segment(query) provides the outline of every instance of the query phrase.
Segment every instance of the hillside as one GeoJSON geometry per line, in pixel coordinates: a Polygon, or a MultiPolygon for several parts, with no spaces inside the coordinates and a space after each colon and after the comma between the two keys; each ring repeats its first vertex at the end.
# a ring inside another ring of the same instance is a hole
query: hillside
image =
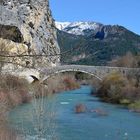
{"type": "Polygon", "coordinates": [[[72,64],[76,64],[97,65],[107,65],[109,61],[110,61],[119,57],[120,56],[124,56],[127,52],[131,52],[135,55],[139,53],[140,51],[140,36],[130,31],[124,27],[122,26],[116,25],[110,26],[112,25],[104,25],[99,23],[91,22],[78,22],[70,23],[68,22],[64,23],[56,22],[56,25],[58,29],[57,35],[58,37],[58,42],[62,53],[66,51],[71,50],[70,52],[66,54],[61,57],[61,62],[63,63],[72,64]]]}

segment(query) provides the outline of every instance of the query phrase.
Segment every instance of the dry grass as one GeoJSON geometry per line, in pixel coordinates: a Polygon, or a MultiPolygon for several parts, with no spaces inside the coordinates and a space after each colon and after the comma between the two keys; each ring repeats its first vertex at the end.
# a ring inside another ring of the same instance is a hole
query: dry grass
{"type": "Polygon", "coordinates": [[[17,134],[12,130],[7,128],[6,126],[0,126],[0,140],[20,140],[22,139],[18,138],[17,134]]]}
{"type": "Polygon", "coordinates": [[[80,86],[76,80],[74,75],[73,74],[63,73],[61,74],[60,74],[53,76],[46,81],[48,92],[49,93],[57,93],[63,91],[76,89],[80,87],[80,86]]]}
{"type": "MultiPolygon", "coordinates": [[[[36,128],[37,134],[40,136],[44,134],[42,133],[46,133],[46,126],[44,126],[42,121],[42,117],[45,117],[44,106],[45,105],[44,100],[44,96],[52,95],[53,93],[60,92],[65,90],[69,90],[77,88],[79,88],[79,86],[76,81],[73,75],[61,74],[60,75],[54,76],[47,80],[47,85],[44,85],[38,82],[36,82],[29,86],[29,84],[26,80],[15,76],[9,75],[1,75],[0,78],[0,126],[0,140],[15,140],[17,136],[16,133],[6,128],[8,127],[6,127],[7,121],[6,123],[7,112],[14,107],[23,103],[29,102],[32,98],[33,100],[34,98],[33,105],[35,108],[35,112],[32,112],[33,116],[36,117],[37,117],[38,122],[35,122],[38,124],[36,128]],[[40,98],[39,100],[40,102],[38,106],[36,104],[37,99],[35,98],[40,98]],[[31,96],[27,93],[29,93],[29,90],[32,94],[31,96]]],[[[49,116],[49,121],[48,128],[52,127],[55,128],[55,124],[53,124],[54,115],[52,110],[50,109],[51,114],[50,115],[52,116],[49,116]]],[[[51,135],[54,137],[54,134],[51,135]]]]}
{"type": "Polygon", "coordinates": [[[28,93],[28,83],[25,79],[21,79],[15,76],[9,75],[0,75],[0,120],[1,122],[5,122],[6,117],[7,113],[7,111],[8,111],[12,108],[20,104],[27,102],[29,102],[31,98],[30,97],[28,93]]]}
{"type": "Polygon", "coordinates": [[[1,81],[0,84],[0,102],[3,102],[4,101],[9,108],[9,106],[11,107],[16,106],[16,105],[28,102],[30,99],[28,92],[29,92],[29,84],[26,80],[15,76],[9,75],[1,75],[0,80],[1,81]]]}
{"type": "Polygon", "coordinates": [[[38,82],[32,83],[31,88],[32,95],[34,98],[38,98],[43,97],[48,95],[48,91],[45,85],[42,84],[37,81],[38,82]]]}
{"type": "Polygon", "coordinates": [[[80,86],[77,82],[74,76],[75,75],[69,74],[60,74],[53,76],[48,79],[47,80],[43,82],[43,84],[38,81],[34,83],[32,83],[31,90],[33,92],[33,96],[36,98],[39,98],[43,96],[47,96],[52,94],[61,92],[63,91],[76,89],[80,87],[80,86]]]}
{"type": "Polygon", "coordinates": [[[22,79],[18,77],[10,75],[0,75],[0,140],[16,140],[17,136],[15,132],[9,129],[8,130],[7,123],[7,119],[8,111],[14,107],[20,104],[27,102],[29,102],[31,98],[28,93],[29,91],[29,86],[28,82],[24,79],[22,79]]]}

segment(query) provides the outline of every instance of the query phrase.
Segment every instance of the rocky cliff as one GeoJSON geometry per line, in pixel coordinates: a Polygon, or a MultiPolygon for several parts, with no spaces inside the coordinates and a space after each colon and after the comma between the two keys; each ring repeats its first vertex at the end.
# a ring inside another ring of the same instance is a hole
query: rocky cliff
{"type": "Polygon", "coordinates": [[[1,47],[4,46],[6,47],[7,55],[14,56],[16,57],[9,57],[5,58],[9,63],[13,62],[21,65],[24,66],[35,68],[47,66],[54,66],[58,64],[59,62],[59,58],[58,54],[57,56],[55,55],[60,53],[59,45],[58,47],[57,40],[56,31],[54,21],[52,17],[51,12],[49,8],[49,4],[48,0],[0,0],[0,41],[1,47]]]}

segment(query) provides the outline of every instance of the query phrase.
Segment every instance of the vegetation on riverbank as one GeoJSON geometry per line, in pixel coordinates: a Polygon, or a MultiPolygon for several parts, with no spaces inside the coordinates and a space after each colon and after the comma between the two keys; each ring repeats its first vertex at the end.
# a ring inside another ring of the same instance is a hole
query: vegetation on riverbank
{"type": "Polygon", "coordinates": [[[74,73],[68,73],[70,74],[66,73],[61,73],[56,75],[55,75],[49,78],[45,81],[44,82],[43,84],[46,85],[47,91],[47,93],[52,94],[54,93],[58,93],[64,91],[76,89],[80,88],[80,85],[77,81],[77,80],[73,74],[74,73]]]}
{"type": "MultiPolygon", "coordinates": [[[[29,85],[28,81],[22,78],[20,78],[15,76],[9,75],[0,75],[0,102],[1,106],[0,104],[1,112],[2,110],[4,111],[8,110],[13,107],[23,103],[29,102],[31,98],[28,93],[29,93],[29,85]]],[[[0,114],[4,114],[2,113],[0,112],[0,114]]]]}
{"type": "Polygon", "coordinates": [[[127,106],[132,110],[138,112],[140,112],[140,74],[139,72],[130,74],[126,76],[124,76],[120,74],[115,72],[110,74],[106,77],[104,79],[101,83],[100,87],[97,91],[96,95],[101,98],[101,100],[112,103],[118,104],[122,104],[127,106]]]}
{"type": "Polygon", "coordinates": [[[22,104],[22,103],[26,103],[30,101],[31,99],[30,95],[28,94],[29,92],[29,84],[27,80],[25,80],[25,79],[10,75],[2,75],[1,73],[0,78],[0,139],[3,140],[12,140],[16,139],[16,133],[12,130],[10,130],[7,126],[7,119],[8,111],[9,111],[16,106],[22,104]]]}
{"type": "Polygon", "coordinates": [[[46,96],[49,94],[51,94],[67,90],[70,90],[75,89],[80,87],[80,86],[76,81],[76,80],[73,75],[63,74],[65,75],[59,74],[61,75],[51,77],[46,81],[46,85],[45,85],[39,82],[36,82],[32,84],[29,84],[27,80],[22,78],[17,77],[12,75],[1,75],[0,78],[0,116],[0,120],[5,117],[2,116],[5,115],[7,111],[14,107],[23,103],[26,103],[32,100],[33,96],[34,97],[36,98],[42,96],[46,96]]]}
{"type": "MultiPolygon", "coordinates": [[[[29,85],[28,81],[22,78],[11,75],[2,75],[1,73],[0,78],[0,131],[0,139],[12,140],[16,139],[16,132],[10,130],[7,126],[7,116],[9,111],[13,108],[24,103],[30,102],[33,99],[42,97],[62,91],[75,89],[80,87],[79,83],[78,85],[75,78],[74,77],[74,76],[66,74],[63,75],[63,74],[49,78],[46,82],[47,83],[41,83],[38,81],[29,85]]],[[[38,115],[40,114],[35,114],[38,115]]]]}

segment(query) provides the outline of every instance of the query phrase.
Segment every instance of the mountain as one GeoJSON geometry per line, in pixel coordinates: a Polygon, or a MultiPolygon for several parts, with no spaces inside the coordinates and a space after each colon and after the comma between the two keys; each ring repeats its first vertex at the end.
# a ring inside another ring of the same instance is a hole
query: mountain
{"type": "Polygon", "coordinates": [[[99,31],[102,26],[102,24],[94,22],[72,22],[74,23],[68,22],[56,22],[56,27],[60,30],[71,34],[78,35],[86,35],[89,33],[86,31],[90,30],[99,31]]]}
{"type": "Polygon", "coordinates": [[[72,22],[74,23],[66,22],[56,22],[56,26],[58,30],[57,33],[58,43],[62,52],[66,52],[69,51],[68,53],[64,53],[61,58],[61,62],[63,63],[70,64],[76,64],[97,65],[106,65],[113,59],[115,59],[121,56],[124,56],[127,52],[131,52],[135,55],[139,53],[140,53],[140,36],[136,34],[122,26],[116,25],[104,25],[100,23],[92,22],[72,22]]]}

